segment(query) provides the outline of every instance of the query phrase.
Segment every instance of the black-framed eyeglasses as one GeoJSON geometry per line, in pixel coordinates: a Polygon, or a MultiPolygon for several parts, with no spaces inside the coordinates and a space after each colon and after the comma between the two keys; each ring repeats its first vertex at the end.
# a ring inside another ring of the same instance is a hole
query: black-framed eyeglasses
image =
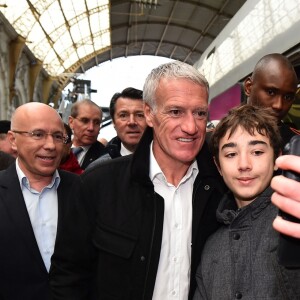
{"type": "Polygon", "coordinates": [[[41,140],[46,139],[47,136],[50,135],[52,136],[54,142],[57,143],[62,143],[66,144],[68,139],[60,132],[48,133],[42,130],[26,131],[12,130],[12,132],[20,134],[26,134],[30,137],[31,137],[35,140],[41,140]]]}

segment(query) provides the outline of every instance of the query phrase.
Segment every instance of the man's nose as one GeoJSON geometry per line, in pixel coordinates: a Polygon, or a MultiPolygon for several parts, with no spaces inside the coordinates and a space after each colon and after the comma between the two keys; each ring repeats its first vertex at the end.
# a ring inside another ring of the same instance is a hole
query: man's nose
{"type": "Polygon", "coordinates": [[[181,124],[181,130],[191,135],[196,133],[198,130],[197,121],[192,113],[188,113],[185,117],[182,123],[181,124]]]}

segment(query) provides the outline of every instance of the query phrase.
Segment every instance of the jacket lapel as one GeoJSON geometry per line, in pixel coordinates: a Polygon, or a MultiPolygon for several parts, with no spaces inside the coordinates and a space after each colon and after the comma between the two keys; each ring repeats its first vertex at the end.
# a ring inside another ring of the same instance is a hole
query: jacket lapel
{"type": "Polygon", "coordinates": [[[15,162],[14,164],[0,174],[0,200],[3,204],[11,221],[11,226],[15,226],[16,238],[20,238],[24,244],[28,251],[32,252],[32,256],[36,259],[41,267],[46,271],[44,263],[38,247],[32,227],[23,196],[20,186],[19,179],[17,175],[15,162]]]}

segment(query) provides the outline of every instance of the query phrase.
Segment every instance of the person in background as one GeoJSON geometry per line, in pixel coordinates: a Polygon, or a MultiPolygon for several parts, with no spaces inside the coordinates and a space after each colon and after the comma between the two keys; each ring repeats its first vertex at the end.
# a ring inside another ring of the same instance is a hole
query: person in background
{"type": "Polygon", "coordinates": [[[0,170],[4,170],[8,167],[15,161],[15,157],[5,152],[1,151],[0,152],[0,170]]]}
{"type": "Polygon", "coordinates": [[[90,100],[83,100],[75,102],[71,109],[71,114],[69,117],[69,125],[73,131],[73,146],[72,144],[74,154],[75,154],[80,165],[83,170],[92,162],[105,153],[105,146],[97,140],[100,129],[102,118],[102,110],[97,104],[90,100]]]}
{"type": "Polygon", "coordinates": [[[99,137],[98,140],[101,144],[102,143],[105,147],[106,146],[108,142],[107,139],[103,137],[99,137]]]}
{"type": "Polygon", "coordinates": [[[212,152],[218,169],[230,191],[224,195],[217,210],[216,216],[223,225],[210,237],[205,245],[199,267],[196,274],[197,289],[193,300],[214,299],[284,299],[300,299],[300,269],[288,269],[278,264],[276,249],[278,245],[279,234],[271,226],[279,210],[271,204],[271,196],[273,192],[270,186],[271,180],[276,169],[275,160],[281,153],[281,140],[276,117],[271,109],[258,107],[246,104],[231,110],[227,116],[223,118],[217,126],[211,138],[212,152]]]}
{"type": "Polygon", "coordinates": [[[110,140],[106,147],[106,154],[102,156],[89,165],[89,169],[105,160],[131,154],[134,152],[142,136],[147,125],[146,122],[143,110],[143,91],[130,87],[125,89],[120,93],[115,93],[112,98],[110,104],[110,114],[117,136],[110,140]]]}
{"type": "Polygon", "coordinates": [[[84,287],[90,275],[94,274],[97,291],[95,299],[158,300],[173,298],[180,299],[191,299],[195,288],[195,273],[206,238],[217,229],[215,211],[225,187],[212,159],[205,140],[208,106],[209,87],[205,78],[191,65],[177,61],[156,67],[148,76],[143,88],[144,114],[148,125],[133,155],[129,155],[107,161],[100,166],[85,171],[81,176],[84,186],[84,203],[88,202],[90,207],[89,217],[92,228],[92,243],[78,240],[75,229],[82,224],[72,222],[74,229],[73,236],[68,235],[68,239],[91,248],[89,256],[80,255],[80,250],[67,244],[52,256],[53,267],[50,276],[54,299],[86,299],[84,287]],[[95,261],[90,266],[85,262],[93,256],[95,261]],[[77,261],[72,260],[73,255],[81,258],[77,261]]]}
{"type": "MultiPolygon", "coordinates": [[[[11,120],[11,130],[7,133],[12,149],[18,153],[16,161],[5,170],[0,172],[0,235],[1,239],[0,256],[0,299],[45,300],[51,299],[48,273],[51,266],[51,257],[55,248],[61,242],[60,233],[65,221],[69,218],[77,221],[84,217],[84,213],[77,215],[71,214],[70,206],[76,206],[79,198],[79,189],[81,182],[79,176],[66,172],[57,169],[61,159],[63,147],[65,140],[63,123],[58,113],[48,105],[37,102],[32,102],[19,106],[15,111],[11,120]]],[[[76,234],[80,237],[83,227],[76,234]]]]}
{"type": "Polygon", "coordinates": [[[8,138],[7,133],[10,129],[11,123],[11,121],[7,120],[0,120],[0,150],[9,154],[16,158],[17,156],[17,152],[12,149],[10,142],[8,138]]]}
{"type": "MultiPolygon", "coordinates": [[[[274,177],[271,182],[271,187],[273,188],[274,192],[272,196],[272,201],[278,208],[295,217],[300,220],[300,182],[287,178],[281,175],[274,177]]],[[[287,220],[284,220],[281,216],[277,216],[273,223],[274,228],[281,233],[296,238],[300,238],[300,224],[296,222],[292,222],[287,220]]],[[[300,174],[300,157],[293,155],[283,155],[276,160],[277,167],[283,170],[290,170],[300,174]]]]}
{"type": "Polygon", "coordinates": [[[60,169],[74,173],[79,175],[83,173],[84,171],[80,166],[76,157],[72,151],[71,152],[72,141],[71,139],[72,135],[72,131],[68,124],[64,123],[64,134],[67,138],[66,142],[63,147],[63,153],[59,168],[60,169]]]}
{"type": "Polygon", "coordinates": [[[284,55],[277,53],[272,53],[261,58],[256,65],[251,76],[246,78],[244,82],[244,90],[247,97],[247,103],[253,105],[272,108],[277,117],[281,138],[282,136],[282,147],[296,134],[300,134],[299,131],[283,123],[283,120],[287,115],[296,97],[297,85],[298,81],[296,73],[291,63],[284,55]]]}

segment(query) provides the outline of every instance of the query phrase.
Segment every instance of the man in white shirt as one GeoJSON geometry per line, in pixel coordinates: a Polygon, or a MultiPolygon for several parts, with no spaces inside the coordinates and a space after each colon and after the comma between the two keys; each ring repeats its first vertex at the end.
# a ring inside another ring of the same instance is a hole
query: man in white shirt
{"type": "MultiPolygon", "coordinates": [[[[105,162],[98,168],[87,170],[81,175],[84,186],[84,200],[91,204],[90,220],[93,227],[91,240],[92,244],[82,241],[90,250],[90,256],[81,255],[77,262],[69,258],[75,255],[79,257],[80,250],[65,243],[63,248],[53,256],[53,269],[51,282],[56,294],[55,299],[87,299],[83,286],[88,276],[92,273],[96,279],[97,299],[152,300],[165,300],[172,299],[185,300],[192,297],[195,287],[195,272],[205,240],[218,226],[215,216],[215,211],[223,191],[223,183],[214,165],[205,140],[208,106],[208,82],[193,66],[176,61],[156,67],[148,76],[143,89],[144,113],[148,125],[133,155],[125,156],[105,162]],[[69,256],[63,254],[63,250],[67,252],[69,256]]],[[[76,222],[73,235],[61,234],[71,240],[77,240],[76,229],[84,225],[76,222]]]]}
{"type": "Polygon", "coordinates": [[[32,101],[17,108],[11,120],[11,129],[8,133],[8,137],[13,149],[19,153],[15,163],[7,169],[0,172],[0,234],[1,238],[0,257],[0,298],[7,299],[41,300],[51,299],[48,275],[51,265],[51,257],[59,240],[57,233],[62,225],[62,213],[68,219],[68,206],[76,203],[80,179],[74,174],[56,170],[61,160],[63,145],[67,139],[64,135],[63,123],[58,113],[48,105],[32,101]]]}
{"type": "Polygon", "coordinates": [[[146,122],[143,109],[143,91],[130,87],[128,87],[120,93],[115,93],[110,102],[110,114],[117,136],[110,140],[106,146],[106,153],[90,164],[88,168],[93,167],[108,159],[112,159],[131,154],[135,151],[147,125],[146,122]]]}

